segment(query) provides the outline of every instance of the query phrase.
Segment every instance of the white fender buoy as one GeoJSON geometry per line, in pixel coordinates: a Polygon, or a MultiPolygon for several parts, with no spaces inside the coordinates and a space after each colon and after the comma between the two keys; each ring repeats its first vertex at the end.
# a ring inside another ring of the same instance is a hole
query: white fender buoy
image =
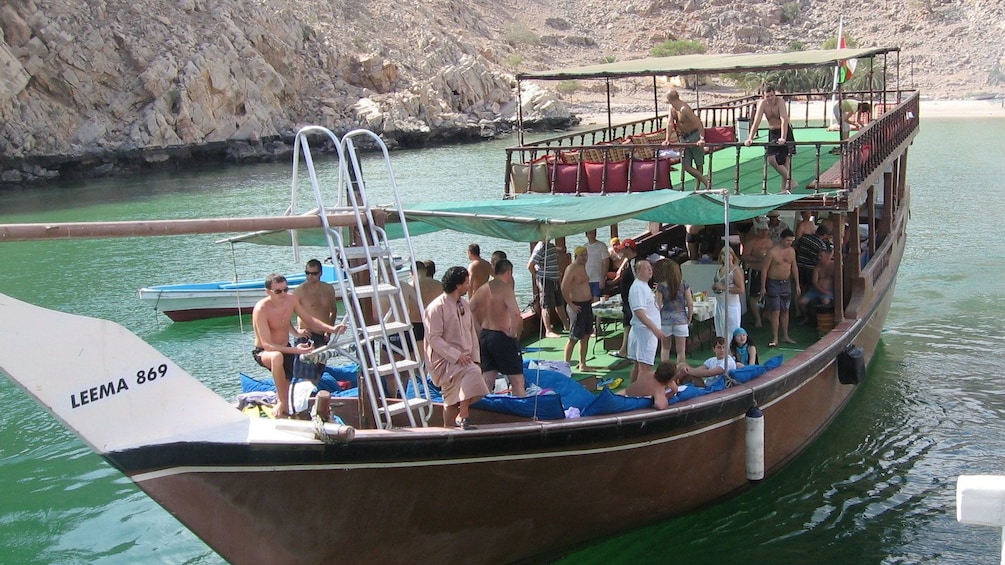
{"type": "Polygon", "coordinates": [[[755,406],[750,408],[746,414],[746,478],[752,482],[758,482],[764,478],[764,420],[763,413],[755,406]]]}

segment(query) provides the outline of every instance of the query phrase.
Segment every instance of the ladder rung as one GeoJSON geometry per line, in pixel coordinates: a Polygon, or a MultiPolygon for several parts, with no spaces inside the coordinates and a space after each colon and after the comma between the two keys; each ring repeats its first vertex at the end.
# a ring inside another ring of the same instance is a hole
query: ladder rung
{"type": "Polygon", "coordinates": [[[343,248],[340,252],[345,259],[355,259],[388,257],[392,257],[392,251],[386,247],[376,246],[354,246],[343,248]]]}
{"type": "MultiPolygon", "coordinates": [[[[383,325],[388,335],[394,335],[403,333],[412,327],[412,325],[407,323],[395,321],[393,322],[387,322],[383,325]]],[[[381,326],[377,325],[366,326],[366,335],[369,337],[376,337],[381,335],[381,326]]]]}
{"type": "Polygon", "coordinates": [[[400,360],[395,360],[378,366],[376,369],[378,375],[383,376],[389,375],[394,373],[394,368],[397,368],[399,374],[420,368],[421,363],[415,360],[407,359],[402,359],[400,360]]]}
{"type": "Polygon", "coordinates": [[[415,398],[409,398],[404,401],[395,403],[388,405],[386,412],[387,415],[391,416],[404,413],[408,408],[415,409],[432,405],[431,401],[424,398],[419,397],[415,398]]]}
{"type": "Polygon", "coordinates": [[[399,288],[393,285],[386,283],[379,283],[376,288],[372,285],[360,285],[355,287],[355,294],[360,298],[372,298],[376,296],[384,296],[393,295],[399,293],[399,288]]]}

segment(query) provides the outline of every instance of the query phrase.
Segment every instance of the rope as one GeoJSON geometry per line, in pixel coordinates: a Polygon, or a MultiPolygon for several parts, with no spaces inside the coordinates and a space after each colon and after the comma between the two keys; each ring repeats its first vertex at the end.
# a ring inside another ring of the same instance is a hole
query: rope
{"type": "MultiPolygon", "coordinates": [[[[235,290],[237,302],[237,313],[239,320],[239,326],[241,334],[244,334],[243,319],[241,311],[241,304],[240,300],[241,294],[241,290],[238,286],[235,290]]],[[[231,241],[230,246],[232,258],[232,263],[234,271],[234,276],[233,278],[235,285],[238,281],[235,246],[233,241],[231,241]]]]}

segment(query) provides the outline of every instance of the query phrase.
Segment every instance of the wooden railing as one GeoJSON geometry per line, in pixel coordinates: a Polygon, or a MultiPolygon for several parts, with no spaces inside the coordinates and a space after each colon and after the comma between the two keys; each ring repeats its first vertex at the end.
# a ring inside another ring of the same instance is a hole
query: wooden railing
{"type": "Polygon", "coordinates": [[[864,182],[878,171],[888,157],[903,143],[912,137],[918,127],[919,105],[920,95],[916,91],[905,101],[866,126],[853,137],[843,143],[841,165],[842,177],[842,185],[853,188],[864,182]]]}
{"type": "MultiPolygon", "coordinates": [[[[680,154],[695,144],[678,143],[662,144],[667,115],[660,116],[548,138],[522,146],[508,148],[505,178],[505,196],[526,192],[582,194],[601,194],[645,191],[669,188],[675,183],[669,177],[670,167],[680,161],[677,156],[663,157],[668,149],[680,154]]],[[[815,176],[809,184],[817,192],[824,190],[852,190],[876,173],[890,154],[917,130],[918,96],[916,92],[868,124],[851,138],[842,142],[796,142],[796,146],[808,150],[815,158],[815,176]],[[822,157],[836,148],[842,155],[834,166],[823,165],[822,157]]],[[[710,153],[729,148],[735,149],[721,155],[734,155],[732,187],[735,192],[739,192],[741,144],[744,131],[736,132],[736,126],[744,121],[749,125],[759,97],[748,96],[700,108],[698,112],[707,128],[728,129],[737,133],[729,140],[706,140],[706,152],[710,153]]],[[[820,104],[822,116],[810,118],[808,113],[800,120],[793,120],[794,127],[823,127],[827,118],[826,105],[820,104]]],[[[880,100],[899,100],[906,92],[881,93],[880,100]]],[[[762,192],[767,193],[767,169],[762,179],[762,192]]],[[[884,101],[883,110],[891,107],[884,101]]],[[[711,174],[711,162],[707,170],[711,174]]]]}

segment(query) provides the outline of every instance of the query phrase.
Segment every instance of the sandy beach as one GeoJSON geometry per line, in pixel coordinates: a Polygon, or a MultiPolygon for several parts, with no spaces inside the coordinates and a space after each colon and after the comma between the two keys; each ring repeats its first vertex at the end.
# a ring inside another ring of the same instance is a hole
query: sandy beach
{"type": "MultiPolygon", "coordinates": [[[[920,113],[923,118],[971,118],[982,117],[1005,118],[1005,98],[988,100],[930,100],[922,99],[920,103],[920,113]]],[[[602,125],[606,124],[607,116],[602,109],[602,105],[598,108],[597,103],[591,103],[588,107],[578,106],[572,110],[582,119],[580,126],[602,125]]],[[[644,119],[652,116],[652,112],[622,111],[615,104],[614,123],[620,123],[644,119]]],[[[800,116],[805,114],[805,104],[798,102],[794,102],[791,107],[792,116],[800,116]]],[[[818,107],[822,102],[810,102],[809,115],[821,115],[822,109],[818,107]]]]}
{"type": "Polygon", "coordinates": [[[992,100],[928,100],[922,99],[920,103],[920,111],[923,117],[969,118],[974,117],[1005,117],[1005,99],[1000,98],[992,100]]]}

